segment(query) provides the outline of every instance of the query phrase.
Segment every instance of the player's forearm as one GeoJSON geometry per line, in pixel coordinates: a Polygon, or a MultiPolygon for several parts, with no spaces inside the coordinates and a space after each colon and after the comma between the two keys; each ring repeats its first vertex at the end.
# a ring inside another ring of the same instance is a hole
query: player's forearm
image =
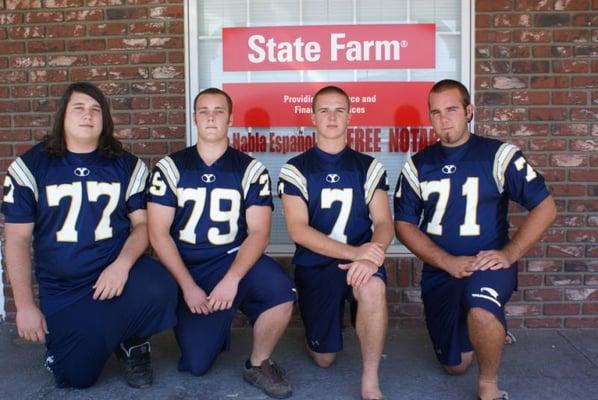
{"type": "Polygon", "coordinates": [[[196,285],[188,269],[185,265],[174,242],[168,231],[162,234],[153,232],[150,229],[150,242],[160,261],[172,275],[177,283],[181,288],[183,290],[196,285]]]}
{"type": "Polygon", "coordinates": [[[544,233],[554,221],[556,217],[556,208],[553,198],[550,196],[545,199],[530,212],[524,221],[507,244],[502,250],[507,256],[511,264],[515,262],[525,255],[540,239],[544,233]]]}
{"type": "Polygon", "coordinates": [[[127,239],[116,260],[118,262],[126,268],[130,269],[139,258],[148,249],[149,241],[147,230],[147,223],[139,223],[133,227],[127,239]]]}
{"type": "Polygon", "coordinates": [[[397,221],[395,224],[396,233],[399,240],[404,245],[415,255],[424,262],[440,269],[446,270],[447,261],[453,256],[438,246],[424,233],[415,225],[407,222],[397,221]]]}
{"type": "Polygon", "coordinates": [[[307,225],[300,226],[295,226],[290,233],[291,239],[296,243],[318,254],[333,258],[345,260],[351,260],[355,257],[356,248],[350,245],[335,240],[307,225]]]}
{"type": "Polygon", "coordinates": [[[30,243],[26,243],[14,240],[7,235],[5,243],[5,251],[7,272],[10,281],[17,310],[33,306],[37,307],[32,286],[32,269],[30,243]]]}
{"type": "Polygon", "coordinates": [[[386,250],[390,244],[394,236],[394,233],[392,221],[389,219],[386,221],[381,221],[374,224],[374,228],[372,236],[371,242],[378,243],[386,250]]]}
{"type": "Polygon", "coordinates": [[[244,277],[251,268],[263,254],[269,242],[269,232],[251,232],[243,242],[237,253],[237,254],[227,274],[235,279],[240,280],[244,277]]]}

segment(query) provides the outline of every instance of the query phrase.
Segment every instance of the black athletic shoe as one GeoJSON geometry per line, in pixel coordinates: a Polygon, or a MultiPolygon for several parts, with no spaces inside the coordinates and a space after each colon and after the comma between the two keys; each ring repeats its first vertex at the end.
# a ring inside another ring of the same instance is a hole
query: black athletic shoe
{"type": "Polygon", "coordinates": [[[145,342],[126,349],[122,342],[116,352],[117,357],[121,362],[124,372],[124,378],[128,385],[134,388],[147,388],[151,386],[153,381],[153,374],[150,355],[151,351],[150,342],[145,342]]]}

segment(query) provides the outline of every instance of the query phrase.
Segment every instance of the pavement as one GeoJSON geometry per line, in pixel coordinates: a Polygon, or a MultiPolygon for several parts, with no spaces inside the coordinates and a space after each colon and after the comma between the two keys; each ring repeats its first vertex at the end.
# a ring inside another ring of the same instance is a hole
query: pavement
{"type": "MultiPolygon", "coordinates": [[[[231,351],[221,355],[211,370],[204,377],[196,377],[175,370],[179,352],[172,333],[165,332],[152,338],[152,356],[155,380],[150,389],[131,389],[123,381],[116,358],[110,358],[96,386],[83,390],[55,388],[51,374],[42,366],[45,350],[42,345],[27,343],[17,338],[14,325],[0,323],[0,399],[91,399],[95,400],[150,399],[180,400],[184,399],[217,400],[246,400],[269,399],[266,395],[242,380],[242,368],[251,346],[251,330],[247,328],[233,329],[233,343],[231,351]]],[[[598,399],[598,330],[515,330],[516,343],[505,347],[501,371],[501,387],[509,391],[512,399],[560,399],[573,400],[598,399]]],[[[402,329],[389,332],[380,371],[381,387],[387,399],[476,399],[476,366],[460,377],[447,376],[436,362],[426,331],[418,329],[402,329]]],[[[296,328],[287,330],[273,357],[287,372],[287,376],[294,389],[292,400],[322,399],[339,400],[359,399],[360,375],[360,354],[355,332],[349,328],[344,333],[345,347],[331,368],[321,370],[309,360],[303,351],[303,331],[296,328]]]]}

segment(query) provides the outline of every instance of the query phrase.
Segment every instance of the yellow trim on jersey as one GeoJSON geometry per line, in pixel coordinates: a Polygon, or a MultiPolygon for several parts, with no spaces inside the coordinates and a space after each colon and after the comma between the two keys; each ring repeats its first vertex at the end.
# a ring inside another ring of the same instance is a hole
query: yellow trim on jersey
{"type": "Polygon", "coordinates": [[[385,172],[385,169],[381,163],[374,159],[370,165],[367,172],[366,177],[366,181],[364,185],[364,193],[366,204],[369,204],[379,183],[380,180],[385,172]]]}
{"type": "Polygon", "coordinates": [[[38,189],[35,178],[31,172],[22,159],[19,157],[13,161],[9,167],[8,171],[18,184],[21,186],[29,188],[33,192],[36,202],[38,199],[38,189]]]}
{"type": "Polygon", "coordinates": [[[284,164],[281,168],[280,175],[280,179],[281,179],[291,184],[299,189],[302,194],[306,200],[308,200],[307,181],[301,172],[294,166],[290,164],[284,164]]]}
{"type": "Polygon", "coordinates": [[[422,198],[421,193],[420,184],[418,176],[418,171],[411,158],[405,163],[405,164],[402,170],[402,174],[405,178],[408,183],[417,196],[421,199],[422,198]]]}
{"type": "Polygon", "coordinates": [[[138,159],[134,170],[131,177],[126,193],[125,198],[126,202],[132,196],[145,190],[148,174],[148,169],[144,162],[140,159],[138,159]]]}
{"type": "Polygon", "coordinates": [[[177,191],[177,186],[180,179],[180,174],[173,160],[168,156],[166,156],[155,165],[159,168],[166,179],[166,181],[170,187],[172,192],[176,195],[177,191]]]}
{"type": "Polygon", "coordinates": [[[265,169],[265,166],[259,161],[254,159],[247,167],[245,171],[244,175],[242,179],[242,184],[244,195],[244,199],[246,198],[250,188],[251,184],[255,183],[259,177],[265,169]]]}
{"type": "Polygon", "coordinates": [[[505,176],[506,170],[514,155],[520,149],[516,146],[508,143],[503,143],[496,152],[493,167],[493,176],[497,186],[499,193],[504,192],[505,176]]]}

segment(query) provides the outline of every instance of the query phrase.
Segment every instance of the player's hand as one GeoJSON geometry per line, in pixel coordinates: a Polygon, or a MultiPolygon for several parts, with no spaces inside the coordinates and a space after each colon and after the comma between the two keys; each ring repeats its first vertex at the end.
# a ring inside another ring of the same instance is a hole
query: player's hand
{"type": "Polygon", "coordinates": [[[212,312],[226,310],[231,308],[238,290],[239,279],[226,274],[219,283],[213,289],[208,297],[209,305],[212,312]]]}
{"type": "Polygon", "coordinates": [[[26,340],[34,342],[45,343],[45,335],[49,333],[45,318],[41,311],[37,306],[33,305],[33,306],[17,310],[16,319],[18,335],[26,340]]]}
{"type": "Polygon", "coordinates": [[[447,262],[445,270],[452,276],[459,279],[470,276],[475,272],[474,261],[475,263],[475,257],[465,256],[458,256],[452,257],[447,262]]]}
{"type": "Polygon", "coordinates": [[[211,312],[205,292],[197,285],[193,285],[193,286],[183,291],[183,296],[186,303],[190,311],[195,314],[203,314],[207,315],[211,312]]]}
{"type": "Polygon", "coordinates": [[[486,270],[496,270],[505,268],[509,268],[512,264],[504,252],[500,250],[486,250],[484,251],[480,251],[475,258],[474,267],[477,270],[485,271],[486,270]]]}
{"type": "Polygon", "coordinates": [[[346,280],[348,285],[352,286],[354,288],[358,288],[366,284],[370,277],[377,272],[378,266],[370,261],[368,260],[358,260],[348,264],[338,264],[339,269],[348,270],[346,280]]]}
{"type": "Polygon", "coordinates": [[[114,262],[104,269],[93,286],[94,291],[93,296],[93,300],[105,300],[120,296],[123,291],[128,278],[129,269],[122,265],[116,262],[114,262]]]}
{"type": "Polygon", "coordinates": [[[355,248],[355,253],[351,261],[365,260],[369,261],[377,266],[381,266],[383,264],[385,257],[385,252],[383,247],[381,244],[374,242],[369,242],[355,248]]]}

